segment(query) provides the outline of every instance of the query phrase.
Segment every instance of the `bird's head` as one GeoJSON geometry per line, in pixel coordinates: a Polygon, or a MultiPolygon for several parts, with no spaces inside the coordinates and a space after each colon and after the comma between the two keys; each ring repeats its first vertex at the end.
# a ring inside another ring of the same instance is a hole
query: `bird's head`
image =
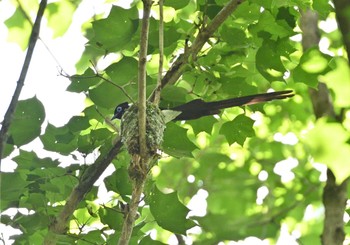
{"type": "Polygon", "coordinates": [[[129,104],[128,102],[124,102],[124,103],[119,104],[115,109],[113,117],[112,116],[111,120],[116,119],[121,119],[125,111],[129,108],[129,104]]]}

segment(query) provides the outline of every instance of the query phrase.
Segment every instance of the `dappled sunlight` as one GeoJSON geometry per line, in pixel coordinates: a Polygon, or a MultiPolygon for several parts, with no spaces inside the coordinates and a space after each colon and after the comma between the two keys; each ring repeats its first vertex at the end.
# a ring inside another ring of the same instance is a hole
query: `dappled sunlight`
{"type": "Polygon", "coordinates": [[[286,183],[292,181],[295,177],[295,175],[292,170],[299,165],[298,160],[294,158],[289,158],[278,162],[277,162],[274,168],[274,173],[275,173],[281,177],[281,181],[284,183],[286,183]]]}

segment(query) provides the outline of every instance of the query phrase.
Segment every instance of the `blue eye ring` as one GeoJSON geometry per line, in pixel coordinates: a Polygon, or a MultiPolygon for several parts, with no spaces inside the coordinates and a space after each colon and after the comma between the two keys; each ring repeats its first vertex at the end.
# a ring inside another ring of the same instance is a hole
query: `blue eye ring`
{"type": "Polygon", "coordinates": [[[120,112],[124,109],[121,107],[117,107],[117,110],[115,111],[120,112]]]}

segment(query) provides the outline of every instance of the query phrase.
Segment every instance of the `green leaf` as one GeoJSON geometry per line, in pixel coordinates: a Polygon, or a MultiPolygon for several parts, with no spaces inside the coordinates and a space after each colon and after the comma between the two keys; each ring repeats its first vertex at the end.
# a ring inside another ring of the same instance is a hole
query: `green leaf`
{"type": "Polygon", "coordinates": [[[317,88],[318,82],[318,75],[316,74],[309,73],[303,70],[301,66],[299,64],[293,71],[293,78],[295,82],[298,82],[303,83],[313,88],[317,88]]]}
{"type": "Polygon", "coordinates": [[[232,162],[232,159],[231,159],[226,155],[219,153],[215,153],[217,152],[209,153],[209,152],[199,157],[198,161],[205,166],[217,166],[221,163],[225,163],[228,164],[232,162]]]}
{"type": "Polygon", "coordinates": [[[82,239],[78,239],[76,243],[78,245],[84,245],[91,244],[92,242],[96,244],[104,244],[105,242],[105,241],[102,235],[103,234],[102,231],[98,230],[94,230],[92,231],[91,231],[86,234],[81,234],[82,239]]]}
{"type": "Polygon", "coordinates": [[[110,66],[106,68],[106,72],[113,82],[121,86],[132,82],[136,82],[137,80],[138,62],[133,58],[127,57],[123,57],[119,62],[111,64],[110,66]]]}
{"type": "Polygon", "coordinates": [[[73,18],[72,18],[77,5],[78,5],[80,1],[57,1],[59,2],[50,3],[47,5],[46,12],[49,16],[48,17],[48,25],[53,31],[53,38],[55,38],[61,36],[67,31],[71,24],[73,18]]]}
{"type": "Polygon", "coordinates": [[[346,108],[350,107],[350,100],[347,98],[350,98],[350,86],[348,86],[350,83],[350,71],[349,67],[348,62],[345,58],[339,57],[334,57],[330,63],[330,65],[335,66],[332,70],[322,77],[322,79],[327,85],[335,94],[331,96],[334,100],[334,104],[338,107],[342,108],[346,108]]]}
{"type": "Polygon", "coordinates": [[[244,2],[240,4],[234,12],[234,14],[237,20],[235,21],[237,22],[239,26],[248,26],[249,24],[256,23],[259,18],[259,17],[261,14],[261,6],[255,3],[253,3],[250,1],[244,1],[244,2]]]}
{"type": "Polygon", "coordinates": [[[191,120],[186,122],[187,124],[191,125],[193,130],[196,135],[199,133],[204,131],[205,132],[209,134],[211,134],[214,123],[218,122],[218,120],[212,116],[206,116],[208,117],[203,117],[195,120],[191,120]]]}
{"type": "Polygon", "coordinates": [[[314,49],[310,49],[306,52],[305,52],[301,58],[300,63],[301,68],[305,71],[312,74],[319,74],[325,71],[331,58],[331,57],[328,56],[320,52],[317,48],[312,48],[314,49]]]}
{"type": "Polygon", "coordinates": [[[185,7],[187,4],[188,6],[189,0],[168,0],[164,2],[164,6],[174,7],[172,8],[176,9],[181,9],[185,7]]]}
{"type": "Polygon", "coordinates": [[[244,31],[240,29],[236,28],[232,28],[227,26],[228,25],[224,25],[221,30],[220,33],[221,36],[223,40],[233,47],[241,48],[247,45],[248,41],[248,39],[244,31]]]}
{"type": "Polygon", "coordinates": [[[60,153],[64,155],[67,155],[77,148],[77,138],[71,131],[70,132],[68,127],[62,127],[58,128],[50,124],[48,124],[44,135],[40,136],[40,140],[41,140],[46,150],[60,153]]]}
{"type": "Polygon", "coordinates": [[[106,224],[110,227],[109,228],[113,229],[117,231],[122,230],[123,223],[124,219],[123,214],[119,211],[118,213],[119,207],[115,206],[111,208],[106,207],[104,208],[100,208],[98,212],[102,223],[106,224]]]}
{"type": "Polygon", "coordinates": [[[166,244],[156,240],[154,240],[149,236],[144,237],[140,242],[139,245],[164,245],[166,244]]]}
{"type": "Polygon", "coordinates": [[[164,140],[162,146],[163,150],[168,154],[177,157],[192,157],[192,151],[198,148],[198,147],[189,140],[187,136],[187,129],[185,129],[171,122],[167,124],[164,134],[164,140]]]}
{"type": "Polygon", "coordinates": [[[28,43],[32,28],[30,23],[23,14],[23,13],[20,8],[16,8],[16,9],[13,15],[8,19],[4,22],[7,27],[9,32],[8,31],[7,41],[12,42],[14,42],[18,44],[22,50],[25,50],[28,44],[28,43]]]}
{"type": "Polygon", "coordinates": [[[204,12],[205,15],[212,19],[219,13],[222,8],[222,7],[217,5],[215,2],[215,0],[206,0],[204,6],[202,5],[200,6],[200,10],[204,12]]]}
{"type": "Polygon", "coordinates": [[[9,130],[9,134],[8,143],[10,143],[19,146],[26,144],[30,142],[40,135],[41,131],[41,126],[44,121],[45,117],[45,111],[43,106],[41,102],[35,97],[25,100],[19,101],[16,108],[11,126],[9,130]]]}
{"type": "Polygon", "coordinates": [[[95,37],[89,42],[100,47],[104,49],[108,52],[114,52],[120,50],[131,41],[138,27],[139,21],[138,16],[138,12],[136,7],[129,9],[124,9],[117,6],[113,6],[109,15],[106,19],[98,20],[93,22],[92,24],[95,35],[95,37]]]}
{"type": "Polygon", "coordinates": [[[42,227],[48,226],[50,222],[46,215],[48,215],[44,212],[35,212],[34,214],[30,215],[20,215],[22,216],[17,218],[16,223],[21,227],[25,227],[26,229],[26,235],[33,234],[35,235],[29,238],[27,237],[27,242],[30,244],[42,244],[43,242],[43,234],[40,234],[42,229],[42,227]],[[38,234],[38,237],[34,236],[38,234]]]}
{"type": "Polygon", "coordinates": [[[331,169],[335,176],[337,184],[341,184],[344,180],[350,176],[350,167],[348,161],[350,153],[350,149],[349,140],[350,136],[349,132],[345,130],[341,124],[333,122],[334,123],[328,123],[324,120],[318,120],[314,129],[313,129],[308,133],[306,141],[310,147],[313,157],[316,162],[324,163],[331,169]]]}
{"type": "Polygon", "coordinates": [[[90,134],[93,141],[101,142],[102,140],[102,143],[108,138],[112,135],[112,132],[109,130],[105,128],[99,128],[101,129],[92,130],[90,134]]]}
{"type": "Polygon", "coordinates": [[[104,82],[95,88],[91,89],[90,88],[89,94],[92,101],[98,106],[100,106],[108,109],[113,108],[118,104],[126,101],[126,97],[122,91],[118,88],[109,83],[105,82],[104,82]]]}
{"type": "Polygon", "coordinates": [[[255,136],[255,132],[253,128],[254,120],[250,119],[252,118],[247,117],[243,114],[242,114],[238,116],[237,116],[233,121],[227,122],[223,124],[219,132],[221,134],[225,135],[226,138],[229,144],[232,144],[236,142],[242,146],[243,146],[244,143],[247,137],[251,137],[255,136]]]}
{"type": "Polygon", "coordinates": [[[122,196],[124,200],[128,201],[130,199],[126,196],[131,195],[132,191],[132,184],[129,177],[128,173],[127,168],[122,167],[118,169],[117,168],[116,172],[109,176],[104,180],[106,187],[108,190],[113,191],[121,195],[122,196]]]}
{"type": "Polygon", "coordinates": [[[17,208],[19,201],[20,197],[26,193],[27,192],[26,188],[31,182],[26,181],[24,176],[18,173],[7,173],[1,172],[1,183],[0,187],[1,199],[0,198],[1,206],[2,210],[6,210],[8,208],[12,206],[17,208]]]}
{"type": "Polygon", "coordinates": [[[95,145],[91,138],[91,135],[87,134],[88,135],[79,135],[78,137],[77,146],[77,150],[85,155],[90,153],[95,149],[95,145]]]}
{"type": "Polygon", "coordinates": [[[14,145],[10,144],[5,144],[4,150],[2,156],[4,158],[5,158],[11,154],[15,148],[14,145]]]}
{"type": "Polygon", "coordinates": [[[272,39],[276,40],[278,38],[282,38],[287,37],[293,35],[293,28],[290,26],[280,21],[276,20],[276,19],[272,14],[270,11],[262,11],[264,12],[260,13],[259,20],[256,27],[254,28],[257,28],[256,31],[261,32],[266,32],[272,35],[272,39]]]}
{"type": "Polygon", "coordinates": [[[28,152],[29,151],[19,150],[19,155],[13,158],[12,160],[16,162],[18,165],[17,170],[28,170],[32,171],[36,169],[40,169],[56,167],[60,163],[57,161],[53,160],[49,157],[45,158],[39,158],[36,153],[32,151],[28,152]]]}
{"type": "Polygon", "coordinates": [[[333,7],[332,6],[328,0],[320,0],[316,1],[313,1],[312,4],[313,9],[317,12],[321,19],[326,19],[333,7]]]}
{"type": "Polygon", "coordinates": [[[259,48],[256,54],[256,67],[257,69],[261,74],[263,76],[270,82],[275,81],[281,81],[283,80],[283,76],[286,71],[286,70],[281,60],[280,56],[276,51],[275,43],[273,43],[269,41],[265,41],[263,45],[259,48]]]}
{"type": "Polygon", "coordinates": [[[316,48],[310,48],[304,53],[300,59],[300,62],[293,72],[293,78],[295,82],[299,82],[304,83],[314,88],[317,88],[318,80],[319,75],[325,74],[330,71],[329,63],[331,59],[331,57],[322,53],[316,48]]]}
{"type": "Polygon", "coordinates": [[[280,7],[278,10],[278,12],[276,18],[277,22],[282,26],[285,24],[289,25],[284,27],[287,29],[289,28],[287,27],[293,28],[291,29],[295,28],[296,24],[296,17],[290,13],[290,11],[294,11],[290,9],[285,7],[280,7]]]}
{"type": "Polygon", "coordinates": [[[46,208],[47,204],[47,199],[44,193],[30,193],[29,195],[24,198],[23,196],[20,201],[20,206],[23,207],[34,210],[39,210],[43,208],[46,208]]]}
{"type": "MultiPolygon", "coordinates": [[[[178,21],[180,22],[174,23],[173,21],[166,23],[165,22],[164,31],[164,54],[167,55],[171,55],[174,51],[176,49],[178,40],[182,40],[181,33],[182,33],[193,27],[188,25],[189,23],[182,20],[178,21]]],[[[149,53],[159,53],[159,21],[152,18],[150,20],[149,47],[149,53]]],[[[172,12],[170,12],[168,16],[165,18],[172,18],[172,12]]],[[[155,70],[158,67],[154,67],[155,70]]]]}
{"type": "Polygon", "coordinates": [[[70,80],[71,80],[71,84],[68,86],[67,91],[79,93],[85,91],[85,92],[88,91],[89,88],[95,86],[100,83],[101,79],[98,77],[96,75],[92,69],[89,68],[85,70],[84,74],[80,75],[76,75],[71,77],[70,80]]]}
{"type": "Polygon", "coordinates": [[[78,180],[73,176],[66,173],[65,174],[65,175],[61,174],[61,175],[57,174],[58,171],[50,170],[57,176],[54,178],[50,179],[50,183],[46,185],[41,185],[41,187],[40,188],[48,191],[47,195],[52,203],[54,203],[58,201],[66,200],[69,196],[70,195],[73,188],[78,184],[78,180]],[[58,187],[58,193],[57,191],[56,193],[57,189],[58,187]]]}
{"type": "Polygon", "coordinates": [[[161,92],[161,97],[162,99],[160,108],[164,108],[165,109],[173,107],[176,105],[180,104],[178,103],[183,103],[186,101],[186,97],[188,93],[189,92],[185,89],[181,87],[179,87],[172,85],[168,85],[170,86],[166,86],[161,92]]]}
{"type": "Polygon", "coordinates": [[[73,132],[79,132],[86,129],[90,127],[89,119],[87,117],[83,116],[73,116],[69,121],[66,126],[73,132]]]}
{"type": "Polygon", "coordinates": [[[188,216],[189,209],[185,206],[179,201],[177,195],[177,191],[169,194],[165,194],[160,191],[156,186],[153,191],[150,195],[150,210],[152,214],[159,226],[165,229],[178,234],[186,234],[186,230],[187,230],[195,226],[195,224],[192,220],[186,219],[187,214],[188,216]]]}

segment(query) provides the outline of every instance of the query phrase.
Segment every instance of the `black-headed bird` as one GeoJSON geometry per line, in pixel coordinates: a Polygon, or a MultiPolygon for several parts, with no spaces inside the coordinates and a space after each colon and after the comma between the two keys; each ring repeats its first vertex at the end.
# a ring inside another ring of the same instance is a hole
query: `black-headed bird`
{"type": "MultiPolygon", "coordinates": [[[[255,104],[269,101],[273,100],[282,99],[288,98],[294,96],[293,90],[286,90],[284,91],[279,91],[275,92],[258,94],[223,100],[211,102],[206,102],[201,99],[196,99],[182,105],[171,108],[159,108],[162,110],[168,110],[175,112],[174,117],[170,120],[188,120],[197,119],[204,116],[219,114],[222,109],[238,106],[242,106],[255,104]]],[[[115,109],[113,119],[121,119],[124,113],[130,106],[128,102],[120,103],[115,109]]]]}

